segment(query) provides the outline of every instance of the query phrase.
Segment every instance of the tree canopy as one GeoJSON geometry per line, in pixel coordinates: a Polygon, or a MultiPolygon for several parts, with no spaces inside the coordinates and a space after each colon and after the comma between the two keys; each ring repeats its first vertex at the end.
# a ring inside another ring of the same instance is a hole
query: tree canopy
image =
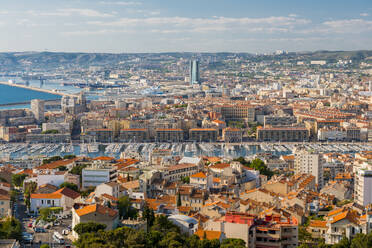
{"type": "Polygon", "coordinates": [[[239,162],[244,166],[257,170],[261,173],[259,174],[265,175],[269,178],[271,178],[274,174],[274,172],[267,168],[267,167],[263,161],[257,158],[251,161],[246,161],[243,157],[239,157],[239,158],[233,160],[239,162]]]}
{"type": "Polygon", "coordinates": [[[13,174],[12,177],[12,184],[17,187],[21,187],[23,186],[23,182],[27,176],[26,174],[13,174]]]}
{"type": "Polygon", "coordinates": [[[77,224],[74,228],[74,231],[80,235],[84,234],[85,233],[95,233],[99,231],[100,230],[105,230],[107,226],[104,224],[92,222],[87,222],[85,223],[81,223],[77,224]]]}
{"type": "Polygon", "coordinates": [[[75,191],[78,192],[78,190],[79,190],[77,185],[69,182],[65,182],[61,184],[60,187],[60,188],[64,188],[65,187],[75,191]]]}
{"type": "Polygon", "coordinates": [[[137,211],[133,206],[132,208],[130,200],[128,196],[124,196],[120,198],[119,197],[118,205],[119,215],[121,219],[125,219],[138,217],[137,216],[137,211]]]}
{"type": "Polygon", "coordinates": [[[197,235],[188,236],[181,233],[178,227],[168,220],[166,216],[159,216],[154,219],[152,223],[146,231],[142,230],[136,230],[126,227],[117,228],[117,229],[109,231],[99,230],[96,232],[86,232],[79,236],[79,239],[74,244],[79,248],[91,248],[95,247],[116,248],[186,248],[192,247],[197,248],[241,248],[245,247],[245,241],[238,239],[227,239],[220,243],[218,239],[212,240],[205,240],[207,239],[200,240],[197,235]]]}
{"type": "Polygon", "coordinates": [[[7,218],[0,222],[0,239],[14,239],[21,240],[22,238],[22,226],[20,222],[20,221],[13,217],[11,218],[7,218]]]}

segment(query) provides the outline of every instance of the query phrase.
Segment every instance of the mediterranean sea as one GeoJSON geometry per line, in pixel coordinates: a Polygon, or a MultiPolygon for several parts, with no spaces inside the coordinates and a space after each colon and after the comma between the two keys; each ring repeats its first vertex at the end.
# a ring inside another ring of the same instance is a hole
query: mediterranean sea
{"type": "Polygon", "coordinates": [[[7,85],[0,85],[0,104],[8,104],[24,102],[28,102],[34,99],[49,100],[60,99],[61,97],[62,96],[47,93],[43,92],[36,91],[23,88],[9,86],[7,85]]]}

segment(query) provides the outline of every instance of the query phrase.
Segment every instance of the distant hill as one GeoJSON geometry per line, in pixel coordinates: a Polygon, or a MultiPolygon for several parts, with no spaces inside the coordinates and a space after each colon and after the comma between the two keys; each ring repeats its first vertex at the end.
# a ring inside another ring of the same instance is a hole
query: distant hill
{"type": "Polygon", "coordinates": [[[371,60],[372,56],[372,50],[363,50],[359,51],[326,51],[304,52],[295,52],[282,55],[273,55],[269,56],[257,55],[257,56],[247,53],[231,53],[227,52],[215,53],[187,53],[189,52],[179,53],[174,52],[166,53],[124,53],[120,54],[104,53],[75,53],[53,52],[18,52],[0,53],[0,70],[9,69],[22,69],[30,67],[35,68],[47,68],[66,67],[98,65],[115,65],[121,63],[129,64],[136,63],[136,59],[140,58],[142,62],[149,63],[157,63],[168,60],[180,58],[191,59],[191,58],[208,56],[216,58],[220,61],[227,58],[242,57],[247,59],[260,60],[265,60],[272,59],[279,60],[283,59],[300,60],[319,60],[336,61],[340,59],[351,59],[354,61],[371,60]]]}

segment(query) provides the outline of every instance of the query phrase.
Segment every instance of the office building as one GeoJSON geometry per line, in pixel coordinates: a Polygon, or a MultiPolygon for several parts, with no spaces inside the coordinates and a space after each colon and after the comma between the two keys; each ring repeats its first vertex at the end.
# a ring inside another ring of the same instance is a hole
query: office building
{"type": "Polygon", "coordinates": [[[45,121],[44,112],[44,108],[45,102],[42,100],[37,99],[33,99],[32,101],[31,99],[31,110],[35,118],[38,123],[41,123],[45,121]]]}
{"type": "Polygon", "coordinates": [[[196,84],[200,84],[199,67],[199,61],[195,60],[191,60],[190,63],[190,83],[191,85],[196,84]]]}

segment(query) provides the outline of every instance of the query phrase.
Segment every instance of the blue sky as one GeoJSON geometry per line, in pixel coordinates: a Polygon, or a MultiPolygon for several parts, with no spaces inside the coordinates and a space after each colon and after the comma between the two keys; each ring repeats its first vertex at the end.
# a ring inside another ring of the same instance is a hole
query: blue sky
{"type": "Polygon", "coordinates": [[[235,52],[271,52],[277,50],[298,51],[323,50],[349,50],[372,49],[372,0],[366,0],[225,0],[82,0],[1,0],[0,9],[0,51],[40,51],[95,52],[163,52],[169,51],[210,52],[230,51],[235,52]]]}

